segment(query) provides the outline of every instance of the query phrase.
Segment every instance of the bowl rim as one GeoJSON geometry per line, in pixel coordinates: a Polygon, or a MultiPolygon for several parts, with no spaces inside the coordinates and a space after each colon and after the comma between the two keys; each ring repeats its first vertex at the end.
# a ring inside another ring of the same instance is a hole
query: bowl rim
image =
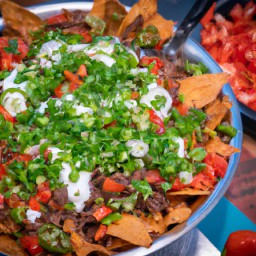
{"type": "MultiPolygon", "coordinates": [[[[231,182],[237,168],[240,158],[240,152],[233,154],[230,158],[228,168],[225,177],[220,181],[219,181],[214,190],[196,211],[191,215],[187,221],[177,226],[170,232],[164,234],[159,238],[153,242],[150,248],[141,247],[137,247],[121,253],[115,254],[120,256],[131,255],[136,256],[147,255],[161,249],[175,241],[190,231],[209,214],[223,196],[231,182]]],[[[90,10],[92,6],[93,2],[84,2],[74,1],[76,2],[48,3],[43,3],[33,6],[28,7],[26,8],[43,18],[47,18],[47,13],[51,15],[57,14],[63,8],[71,10],[75,10],[79,9],[86,10],[90,10]]],[[[187,58],[192,53],[194,58],[193,61],[197,61],[199,60],[206,65],[211,73],[218,73],[222,71],[218,65],[208,53],[204,50],[202,46],[193,39],[189,38],[184,45],[184,53],[187,58]]],[[[242,124],[238,102],[229,84],[225,84],[222,90],[223,94],[229,95],[233,105],[231,109],[232,117],[231,123],[238,130],[236,137],[231,140],[231,145],[240,149],[242,148],[242,134],[243,136],[242,124]]],[[[3,19],[0,17],[0,32],[3,28],[3,19]]],[[[126,6],[128,10],[131,8],[126,6]]]]}

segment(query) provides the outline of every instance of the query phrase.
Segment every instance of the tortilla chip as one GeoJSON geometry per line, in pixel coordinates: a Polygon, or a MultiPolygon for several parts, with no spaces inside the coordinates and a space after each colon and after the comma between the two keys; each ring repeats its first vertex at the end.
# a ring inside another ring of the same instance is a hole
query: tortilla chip
{"type": "Polygon", "coordinates": [[[206,108],[206,113],[209,117],[206,122],[206,127],[211,130],[215,130],[215,129],[221,122],[223,118],[224,118],[228,111],[232,106],[232,102],[229,101],[229,97],[228,96],[224,96],[222,99],[218,98],[209,104],[206,108]]]}
{"type": "Polygon", "coordinates": [[[162,234],[165,232],[167,227],[166,226],[163,220],[163,216],[161,219],[157,220],[151,215],[147,217],[142,213],[141,212],[140,218],[143,222],[147,231],[150,233],[152,232],[162,234]]]}
{"type": "Polygon", "coordinates": [[[212,192],[210,191],[204,191],[196,189],[189,188],[185,188],[179,191],[167,192],[168,195],[188,195],[192,196],[201,195],[208,195],[212,192]]]}
{"type": "Polygon", "coordinates": [[[151,17],[148,21],[144,22],[143,27],[144,28],[150,25],[154,25],[158,30],[161,40],[165,41],[173,36],[173,32],[174,22],[171,20],[167,20],[160,15],[161,14],[156,13],[153,17],[151,17]]]}
{"type": "Polygon", "coordinates": [[[225,73],[219,73],[215,74],[206,74],[198,76],[194,76],[187,78],[183,80],[179,80],[180,86],[179,91],[178,89],[179,94],[184,96],[184,103],[190,107],[201,108],[205,106],[216,99],[220,92],[224,84],[227,83],[229,75],[225,73]]]}
{"type": "Polygon", "coordinates": [[[106,22],[106,26],[104,34],[114,36],[118,35],[117,34],[117,32],[123,20],[127,14],[127,12],[124,5],[123,5],[117,0],[95,0],[93,4],[93,6],[90,12],[90,15],[95,16],[105,21],[106,22]]]}
{"type": "Polygon", "coordinates": [[[192,210],[192,213],[196,211],[201,205],[202,207],[203,202],[209,197],[206,195],[200,195],[202,196],[198,196],[196,200],[190,205],[190,209],[192,210]]]}
{"type": "Polygon", "coordinates": [[[111,245],[106,247],[108,250],[112,250],[115,249],[129,245],[131,244],[127,241],[123,240],[119,238],[114,238],[112,239],[112,243],[111,245]]]}
{"type": "Polygon", "coordinates": [[[147,21],[154,15],[157,13],[157,0],[139,0],[139,2],[133,5],[133,6],[122,22],[118,30],[117,35],[123,38],[124,38],[124,36],[126,29],[132,25],[139,16],[141,16],[143,19],[143,23],[147,21]]]}
{"type": "Polygon", "coordinates": [[[125,213],[122,214],[122,219],[115,222],[108,226],[107,234],[117,237],[136,245],[147,247],[149,247],[152,242],[152,240],[143,223],[142,220],[135,216],[125,213]]]}
{"type": "Polygon", "coordinates": [[[173,208],[164,218],[164,222],[167,227],[172,224],[182,223],[183,222],[187,220],[191,214],[192,210],[189,207],[183,206],[175,208],[173,208]]]}
{"type": "Polygon", "coordinates": [[[113,252],[108,250],[104,247],[100,245],[96,244],[92,244],[85,241],[81,236],[74,232],[73,233],[72,231],[70,240],[73,248],[74,248],[74,250],[78,256],[85,256],[91,253],[92,252],[98,252],[104,255],[111,255],[115,253],[113,252]]]}
{"type": "Polygon", "coordinates": [[[6,235],[1,235],[0,238],[0,252],[5,254],[9,256],[25,256],[29,255],[23,250],[23,248],[18,245],[10,236],[6,235]]]}
{"type": "Polygon", "coordinates": [[[74,221],[70,219],[66,219],[64,222],[63,229],[64,232],[71,233],[74,231],[75,227],[75,225],[74,221]]]}
{"type": "Polygon", "coordinates": [[[2,222],[0,222],[0,233],[9,234],[16,232],[18,232],[20,229],[21,228],[20,225],[16,224],[13,219],[9,216],[2,222]]]}
{"type": "Polygon", "coordinates": [[[213,137],[215,138],[209,140],[206,144],[206,151],[209,153],[216,153],[222,156],[231,156],[233,153],[240,152],[240,150],[230,145],[226,144],[220,140],[221,139],[217,136],[213,137]]]}
{"type": "Polygon", "coordinates": [[[3,0],[5,1],[0,1],[0,7],[3,18],[5,25],[3,32],[4,37],[5,36],[14,37],[22,37],[25,41],[30,42],[32,41],[32,37],[30,33],[38,30],[42,28],[44,24],[42,20],[39,17],[28,10],[12,2],[3,0]]]}

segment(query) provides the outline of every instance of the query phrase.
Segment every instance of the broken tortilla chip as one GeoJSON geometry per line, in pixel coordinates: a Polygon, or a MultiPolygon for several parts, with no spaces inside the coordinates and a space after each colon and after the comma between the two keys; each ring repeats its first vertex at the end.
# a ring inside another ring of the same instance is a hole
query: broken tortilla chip
{"type": "Polygon", "coordinates": [[[144,22],[143,27],[144,28],[145,28],[150,25],[151,25],[155,26],[158,30],[161,40],[165,41],[173,36],[173,34],[174,22],[171,20],[167,20],[160,15],[161,14],[156,13],[155,15],[151,17],[148,21],[144,22]]]}
{"type": "Polygon", "coordinates": [[[105,21],[106,23],[106,27],[104,33],[104,34],[112,36],[116,36],[119,28],[123,20],[127,14],[127,12],[124,5],[123,5],[117,0],[95,0],[93,4],[93,6],[90,12],[90,16],[95,16],[105,21]]]}
{"type": "Polygon", "coordinates": [[[106,247],[108,250],[111,250],[119,248],[125,246],[129,245],[131,244],[127,241],[123,240],[119,238],[114,238],[112,239],[112,243],[111,245],[106,247]]]}
{"type": "Polygon", "coordinates": [[[182,223],[183,222],[187,220],[191,214],[192,211],[189,207],[183,206],[172,209],[164,218],[164,222],[167,227],[172,224],[182,223]]]}
{"type": "Polygon", "coordinates": [[[151,215],[147,217],[142,213],[141,212],[140,218],[143,222],[147,231],[150,233],[156,233],[163,234],[166,230],[167,227],[166,226],[164,221],[163,220],[163,216],[161,219],[157,220],[151,215]]]}
{"type": "Polygon", "coordinates": [[[122,219],[119,220],[114,222],[110,225],[108,227],[107,234],[110,235],[117,237],[136,245],[147,247],[149,247],[152,242],[152,240],[143,223],[142,220],[135,216],[125,213],[122,214],[122,219]]]}
{"type": "Polygon", "coordinates": [[[189,188],[185,188],[179,191],[167,192],[168,195],[194,195],[192,196],[199,195],[208,195],[212,192],[210,191],[208,191],[189,188]]]}
{"type": "Polygon", "coordinates": [[[220,124],[222,120],[225,116],[230,108],[232,107],[232,103],[229,101],[229,97],[228,96],[224,96],[222,99],[218,98],[206,106],[206,110],[205,111],[208,116],[209,116],[206,122],[206,127],[211,130],[215,130],[216,127],[220,124]]]}
{"type": "Polygon", "coordinates": [[[133,5],[129,12],[124,19],[121,24],[118,30],[117,35],[123,38],[125,37],[122,35],[128,34],[124,31],[126,31],[126,29],[130,27],[131,29],[131,26],[138,18],[140,15],[143,19],[143,23],[147,21],[154,15],[157,13],[157,0],[140,0],[140,1],[133,5]]]}
{"type": "Polygon", "coordinates": [[[5,22],[5,26],[3,30],[3,34],[4,36],[15,37],[21,37],[27,42],[31,42],[32,40],[31,32],[34,32],[41,29],[44,25],[44,23],[38,16],[26,9],[10,1],[1,1],[0,3],[0,7],[4,22],[5,22]]]}
{"type": "Polygon", "coordinates": [[[85,241],[81,236],[74,232],[73,233],[72,231],[70,240],[73,248],[74,248],[74,250],[78,256],[85,256],[91,253],[92,252],[98,252],[104,255],[111,255],[115,253],[113,252],[108,250],[104,247],[100,245],[96,244],[92,244],[85,241]]]}
{"type": "Polygon", "coordinates": [[[10,236],[6,235],[1,235],[0,238],[0,252],[5,254],[9,256],[25,256],[29,255],[24,251],[24,249],[17,244],[10,236]]]}
{"type": "Polygon", "coordinates": [[[210,153],[216,153],[222,156],[231,156],[233,153],[240,152],[240,150],[228,144],[226,144],[220,140],[221,139],[217,136],[216,136],[212,139],[211,139],[207,142],[205,147],[207,152],[210,153]]]}
{"type": "Polygon", "coordinates": [[[227,83],[229,75],[225,73],[218,73],[216,74],[206,74],[198,76],[193,76],[182,80],[178,80],[180,86],[178,92],[179,94],[184,96],[184,104],[190,107],[201,108],[205,106],[216,99],[225,83],[227,83]]]}

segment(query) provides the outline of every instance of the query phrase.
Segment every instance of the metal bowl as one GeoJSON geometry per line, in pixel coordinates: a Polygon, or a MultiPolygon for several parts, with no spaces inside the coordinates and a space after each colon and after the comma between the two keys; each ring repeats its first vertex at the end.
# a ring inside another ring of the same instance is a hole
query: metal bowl
{"type": "MultiPolygon", "coordinates": [[[[178,225],[167,234],[163,234],[160,238],[153,242],[152,246],[149,248],[139,247],[117,254],[121,256],[129,255],[138,256],[147,255],[155,252],[173,243],[182,237],[185,238],[185,235],[204,219],[216,205],[228,188],[238,165],[240,157],[240,153],[236,153],[230,157],[228,169],[224,178],[217,185],[214,191],[205,201],[191,216],[186,222],[178,225]]],[[[211,73],[217,73],[222,71],[217,64],[199,44],[191,39],[188,39],[184,46],[184,53],[185,59],[188,59],[193,62],[201,62],[205,64],[211,73]]],[[[46,4],[27,8],[39,16],[44,19],[60,12],[62,8],[70,10],[90,10],[92,6],[92,3],[86,2],[72,2],[68,3],[46,4]]],[[[231,111],[232,114],[231,123],[238,131],[237,136],[231,140],[231,145],[240,149],[241,151],[242,143],[242,126],[240,113],[238,104],[230,86],[227,83],[223,88],[222,93],[229,96],[233,104],[231,111]]],[[[181,252],[184,246],[188,247],[188,244],[184,244],[177,247],[177,242],[175,249],[181,252]]],[[[171,255],[170,249],[167,254],[165,250],[161,250],[157,255],[171,255]]],[[[0,32],[3,27],[3,22],[0,18],[0,32]]],[[[181,243],[185,239],[180,239],[181,243]]]]}

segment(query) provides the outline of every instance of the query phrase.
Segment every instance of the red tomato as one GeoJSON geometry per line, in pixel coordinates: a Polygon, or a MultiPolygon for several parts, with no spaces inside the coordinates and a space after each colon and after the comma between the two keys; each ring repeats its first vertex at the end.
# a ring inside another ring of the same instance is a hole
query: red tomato
{"type": "Polygon", "coordinates": [[[174,182],[171,189],[173,191],[177,191],[182,190],[185,186],[186,185],[182,183],[180,179],[180,178],[177,177],[174,182]]]}
{"type": "Polygon", "coordinates": [[[4,195],[0,193],[0,209],[3,209],[4,207],[4,195]]]}
{"type": "Polygon", "coordinates": [[[106,225],[101,224],[96,233],[94,239],[96,241],[98,241],[105,236],[108,228],[106,225]]]}
{"type": "Polygon", "coordinates": [[[137,99],[140,95],[140,93],[136,91],[133,91],[131,97],[132,101],[133,100],[137,99]]]}
{"type": "Polygon", "coordinates": [[[103,190],[110,192],[121,192],[125,189],[125,185],[119,183],[115,181],[108,177],[109,178],[106,178],[103,184],[103,190]]]}
{"type": "Polygon", "coordinates": [[[36,197],[30,197],[29,202],[29,206],[32,210],[36,211],[40,211],[40,204],[36,199],[36,197]]]}
{"type": "Polygon", "coordinates": [[[48,25],[62,23],[68,21],[67,17],[63,14],[59,14],[54,16],[53,16],[47,19],[47,23],[48,25]]]}
{"type": "Polygon", "coordinates": [[[163,68],[164,64],[160,58],[156,57],[143,56],[140,60],[140,64],[143,66],[148,66],[152,63],[154,63],[155,64],[152,69],[151,72],[152,73],[156,75],[158,75],[158,71],[162,66],[163,68]]]}
{"type": "Polygon", "coordinates": [[[227,240],[223,251],[221,255],[226,256],[255,256],[256,254],[256,232],[248,230],[240,230],[234,232],[230,234],[227,240]]]}
{"type": "Polygon", "coordinates": [[[12,116],[11,115],[1,104],[0,106],[0,114],[2,114],[3,115],[5,120],[10,122],[14,123],[15,121],[14,117],[12,116]]]}
{"type": "Polygon", "coordinates": [[[30,255],[34,256],[38,254],[43,252],[44,251],[42,247],[40,247],[38,240],[38,236],[34,235],[30,236],[24,236],[20,238],[20,242],[21,246],[25,249],[27,249],[30,254],[30,255]]]}
{"type": "Polygon", "coordinates": [[[228,163],[227,162],[224,158],[220,156],[215,153],[208,153],[204,160],[205,163],[214,168],[216,178],[217,177],[219,177],[224,178],[226,171],[228,167],[228,163]]]}
{"type": "Polygon", "coordinates": [[[160,171],[156,169],[151,169],[153,170],[147,170],[145,174],[145,179],[146,179],[148,183],[152,184],[156,183],[160,183],[165,182],[165,179],[160,175],[160,171]]]}
{"type": "Polygon", "coordinates": [[[39,185],[38,184],[36,197],[40,202],[44,203],[48,203],[48,202],[50,199],[52,195],[49,185],[49,184],[48,180],[47,182],[44,182],[39,185]]]}
{"type": "Polygon", "coordinates": [[[188,115],[189,107],[189,106],[183,103],[180,104],[174,107],[179,111],[180,115],[184,116],[187,115],[188,115]]]}
{"type": "Polygon", "coordinates": [[[93,218],[94,216],[96,220],[99,221],[104,218],[112,212],[111,208],[107,207],[104,205],[93,213],[93,218]]]}
{"type": "Polygon", "coordinates": [[[6,174],[6,172],[4,164],[0,164],[0,180],[2,180],[2,179],[6,174]]]}
{"type": "Polygon", "coordinates": [[[158,129],[156,132],[159,136],[160,135],[165,133],[165,128],[163,120],[157,115],[156,114],[154,111],[155,110],[149,110],[149,118],[150,122],[155,124],[158,125],[159,128],[158,129]]]}
{"type": "Polygon", "coordinates": [[[87,70],[85,65],[83,63],[81,66],[80,64],[79,70],[78,68],[77,75],[82,78],[83,78],[87,76],[88,76],[87,70]]]}
{"type": "Polygon", "coordinates": [[[86,43],[88,43],[92,42],[92,35],[88,32],[90,31],[84,31],[86,32],[82,32],[78,33],[82,36],[83,36],[84,39],[86,43]]]}

